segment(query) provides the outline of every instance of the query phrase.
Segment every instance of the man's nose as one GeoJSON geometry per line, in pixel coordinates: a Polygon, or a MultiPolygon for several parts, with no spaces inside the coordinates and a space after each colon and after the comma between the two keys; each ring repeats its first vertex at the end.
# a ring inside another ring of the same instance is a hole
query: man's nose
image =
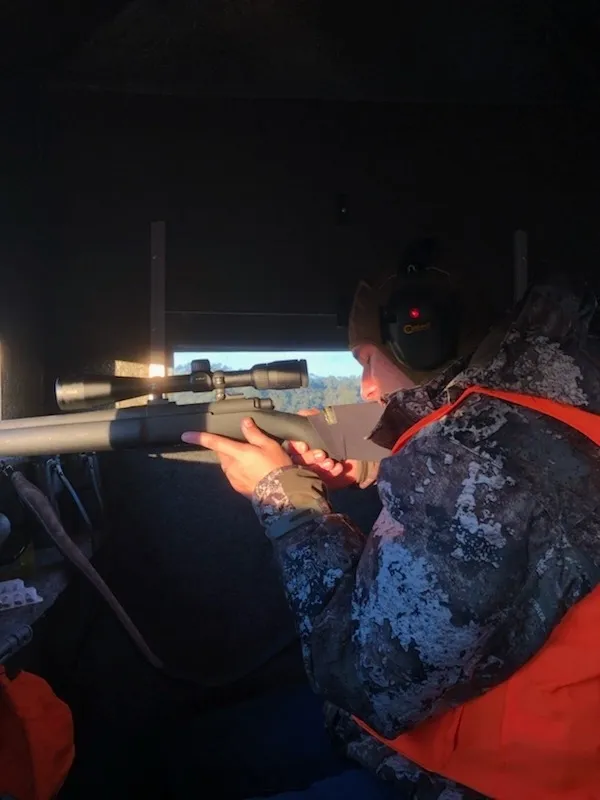
{"type": "Polygon", "coordinates": [[[361,397],[366,402],[375,402],[379,400],[379,391],[375,382],[370,377],[361,379],[361,397]]]}

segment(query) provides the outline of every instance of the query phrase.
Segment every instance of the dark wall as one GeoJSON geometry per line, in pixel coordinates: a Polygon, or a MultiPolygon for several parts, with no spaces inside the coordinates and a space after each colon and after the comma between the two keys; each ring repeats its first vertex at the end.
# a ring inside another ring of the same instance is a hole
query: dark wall
{"type": "Polygon", "coordinates": [[[447,264],[476,273],[499,306],[511,298],[512,232],[519,226],[530,231],[533,262],[595,259],[599,246],[591,193],[599,170],[591,128],[568,112],[501,108],[409,107],[237,101],[213,102],[97,94],[84,96],[56,95],[49,99],[48,153],[51,164],[56,268],[60,275],[54,300],[56,316],[50,349],[52,368],[62,370],[109,357],[147,361],[149,345],[149,233],[151,220],[164,219],[167,225],[167,304],[172,313],[166,329],[172,346],[344,346],[344,335],[334,317],[340,296],[348,293],[357,278],[395,260],[407,238],[419,233],[439,233],[447,241],[447,264]],[[217,316],[223,311],[265,312],[257,317],[217,316]],[[315,316],[282,318],[271,312],[311,313],[315,316]]]}
{"type": "Polygon", "coordinates": [[[41,346],[44,321],[44,307],[42,299],[45,295],[46,265],[44,259],[44,245],[45,233],[41,175],[42,165],[38,136],[37,98],[34,92],[25,87],[17,91],[0,92],[1,122],[0,131],[0,313],[1,417],[5,419],[41,413],[43,405],[43,351],[41,346]]]}

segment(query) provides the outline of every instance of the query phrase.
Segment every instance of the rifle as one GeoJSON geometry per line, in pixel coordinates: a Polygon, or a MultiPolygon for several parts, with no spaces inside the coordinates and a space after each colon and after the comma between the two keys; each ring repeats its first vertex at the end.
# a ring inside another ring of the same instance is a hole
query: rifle
{"type": "Polygon", "coordinates": [[[336,461],[350,458],[380,460],[390,452],[366,439],[381,413],[381,408],[373,403],[329,407],[318,415],[307,417],[275,410],[273,400],[261,397],[241,398],[227,396],[226,389],[248,387],[259,390],[304,389],[309,383],[306,360],[282,361],[256,365],[247,371],[212,371],[207,360],[192,361],[190,374],[163,377],[137,378],[89,375],[76,382],[55,381],[55,394],[59,409],[69,413],[0,421],[0,457],[22,457],[139,449],[191,449],[180,440],[184,431],[206,431],[242,441],[241,420],[249,415],[265,433],[278,441],[304,441],[313,449],[323,449],[336,461]],[[215,401],[206,403],[181,404],[168,400],[164,395],[191,392],[216,391],[215,401]],[[151,396],[147,404],[121,409],[81,410],[144,396],[151,396]]]}

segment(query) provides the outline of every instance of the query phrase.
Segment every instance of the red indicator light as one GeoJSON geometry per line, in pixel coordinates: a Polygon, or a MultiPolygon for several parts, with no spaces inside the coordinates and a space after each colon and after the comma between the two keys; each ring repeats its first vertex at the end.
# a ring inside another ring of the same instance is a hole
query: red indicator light
{"type": "Polygon", "coordinates": [[[421,314],[420,310],[417,308],[413,308],[409,310],[409,315],[411,319],[415,319],[415,320],[420,318],[421,314]]]}

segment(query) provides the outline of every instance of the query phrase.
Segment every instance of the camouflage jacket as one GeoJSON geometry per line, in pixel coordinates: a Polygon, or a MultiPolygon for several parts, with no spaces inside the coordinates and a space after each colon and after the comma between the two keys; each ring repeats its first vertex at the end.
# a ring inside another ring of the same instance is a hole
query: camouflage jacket
{"type": "MultiPolygon", "coordinates": [[[[600,575],[600,477],[598,448],[587,438],[551,417],[480,394],[472,395],[452,413],[427,426],[402,449],[382,462],[377,482],[383,510],[368,536],[346,517],[332,513],[324,486],[309,470],[293,467],[273,472],[258,485],[253,501],[257,514],[273,542],[289,603],[295,615],[307,673],[315,691],[325,698],[329,725],[349,756],[387,780],[398,781],[403,797],[442,800],[478,797],[477,793],[421,770],[362,731],[350,718],[353,713],[386,738],[394,738],[435,713],[474,697],[508,678],[537,652],[570,607],[597,585],[600,575]]],[[[372,438],[391,447],[402,432],[473,385],[532,394],[600,413],[600,357],[588,330],[596,300],[568,286],[549,284],[534,288],[500,335],[492,333],[466,365],[458,363],[434,382],[392,395],[372,438]]]]}

